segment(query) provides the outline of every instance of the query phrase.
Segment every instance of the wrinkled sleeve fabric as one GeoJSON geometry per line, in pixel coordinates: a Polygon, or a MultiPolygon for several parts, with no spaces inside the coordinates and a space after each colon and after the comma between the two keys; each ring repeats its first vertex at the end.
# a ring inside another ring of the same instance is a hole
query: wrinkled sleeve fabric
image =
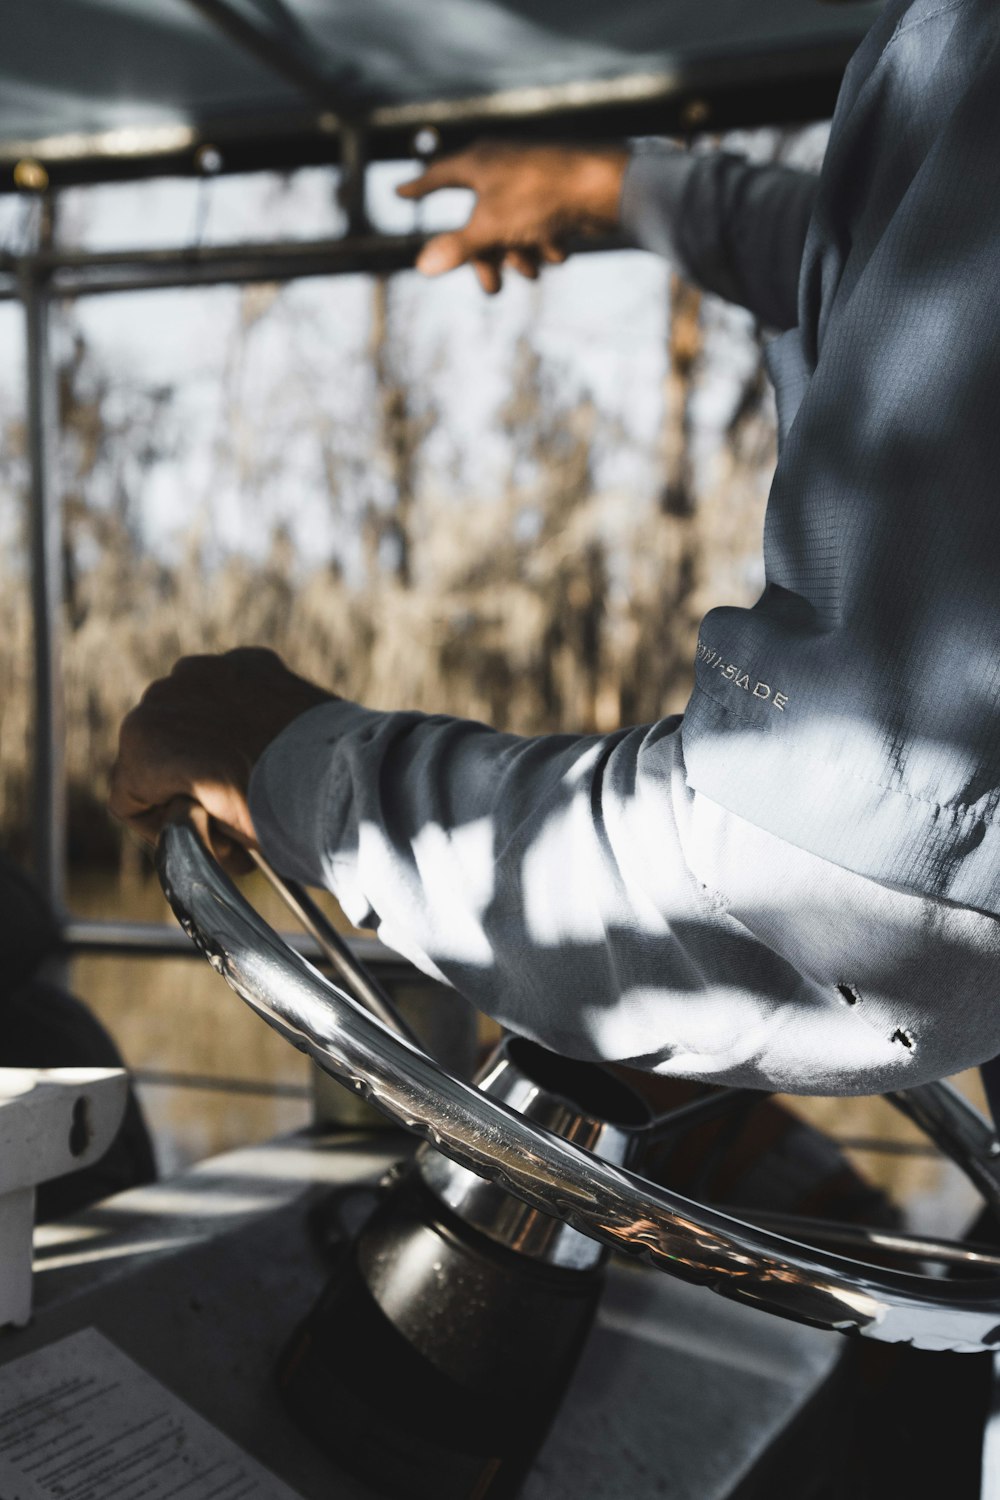
{"type": "Polygon", "coordinates": [[[251,782],[251,811],[267,855],[285,874],[333,890],[350,919],[359,926],[377,926],[384,941],[434,975],[467,990],[482,1008],[496,1010],[518,1003],[509,996],[538,984],[534,962],[545,949],[561,950],[567,938],[584,932],[603,943],[617,898],[625,925],[632,925],[636,892],[614,892],[624,875],[610,846],[605,795],[617,751],[631,760],[628,779],[634,781],[636,751],[644,730],[602,737],[548,735],[530,739],[502,733],[474,721],[406,712],[380,712],[337,701],[306,713],[277,738],[258,763],[251,782]]]}
{"type": "Polygon", "coordinates": [[[1000,1048],[1000,1016],[984,1027],[972,985],[969,1016],[941,1005],[942,971],[980,947],[987,987],[1000,968],[1000,925],[981,917],[973,943],[963,929],[952,941],[918,898],[885,891],[744,823],[694,793],[687,784],[679,717],[603,736],[521,738],[461,719],[375,711],[338,701],[304,714],[273,742],[256,766],[250,787],[251,813],[265,853],[283,873],[333,890],[355,924],[376,927],[386,943],[508,1027],[568,1056],[621,1061],[658,1073],[754,1087],[821,1093],[879,1092],[955,1071],[1000,1048]],[[845,973],[857,981],[864,1004],[846,1006],[838,986],[845,973]]]}
{"type": "Polygon", "coordinates": [[[1000,140],[1000,13],[994,5],[966,2],[907,16],[827,151],[822,194],[805,252],[802,302],[814,311],[787,348],[804,374],[769,496],[764,538],[767,590],[751,610],[723,605],[702,621],[695,690],[685,716],[685,758],[691,785],[749,821],[872,879],[1000,915],[1000,596],[998,592],[1000,432],[996,411],[1000,379],[1000,194],[996,166],[1000,140]],[[771,697],[753,696],[758,678],[772,685],[771,697]]]}
{"type": "Polygon", "coordinates": [[[690,935],[699,892],[680,847],[675,799],[688,800],[678,748],[678,719],[603,736],[521,738],[461,719],[375,711],[337,702],[312,711],[291,725],[262,756],[251,782],[251,814],[267,855],[286,874],[332,889],[355,924],[376,927],[386,943],[511,1028],[570,1055],[609,1058],[646,1056],[668,1035],[670,1053],[712,1053],[731,1046],[733,1017],[721,1014],[715,1000],[671,1014],[670,1001],[704,988],[691,947],[678,941],[680,927],[690,935]],[[653,1037],[651,1007],[659,1009],[653,1037]]]}
{"type": "Polygon", "coordinates": [[[667,257],[684,277],[710,292],[748,309],[766,328],[784,331],[796,325],[799,275],[804,245],[817,191],[817,175],[779,165],[757,165],[725,152],[693,153],[663,140],[642,140],[635,144],[623,183],[621,210],[622,229],[635,245],[667,257]]]}

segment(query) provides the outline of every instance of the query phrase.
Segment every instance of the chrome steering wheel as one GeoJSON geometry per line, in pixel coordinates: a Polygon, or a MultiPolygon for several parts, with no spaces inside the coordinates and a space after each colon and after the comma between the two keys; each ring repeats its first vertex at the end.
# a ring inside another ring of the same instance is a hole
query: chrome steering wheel
{"type": "MultiPolygon", "coordinates": [[[[176,917],[203,955],[251,1008],[328,1073],[359,1093],[397,1124],[430,1142],[439,1152],[529,1204],[610,1247],[724,1296],[813,1326],[936,1350],[991,1351],[1000,1346],[1000,1256],[949,1242],[827,1225],[826,1241],[897,1252],[912,1263],[934,1260],[984,1274],[949,1280],[910,1270],[889,1269],[806,1243],[686,1198],[561,1138],[445,1071],[396,1026],[389,1003],[335,935],[322,932],[323,919],[302,892],[271,875],[359,999],[329,980],[273,931],[216,864],[191,820],[182,817],[164,827],[157,850],[157,872],[176,917]]],[[[992,1128],[950,1085],[930,1084],[889,1096],[960,1165],[993,1208],[1000,1208],[1000,1148],[992,1128]]],[[[660,1134],[680,1122],[685,1107],[653,1123],[660,1134]]],[[[802,1219],[800,1232],[824,1239],[824,1227],[802,1219]]]]}

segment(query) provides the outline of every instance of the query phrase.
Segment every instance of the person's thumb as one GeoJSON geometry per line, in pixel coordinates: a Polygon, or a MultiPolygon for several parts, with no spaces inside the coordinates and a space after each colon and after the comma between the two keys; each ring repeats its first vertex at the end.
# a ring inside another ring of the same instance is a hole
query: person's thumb
{"type": "Polygon", "coordinates": [[[424,246],[416,260],[416,267],[423,274],[429,276],[437,276],[457,268],[470,260],[471,248],[463,232],[456,231],[434,237],[424,246]]]}
{"type": "Polygon", "coordinates": [[[194,826],[202,841],[229,875],[246,875],[254,869],[254,862],[245,845],[246,836],[213,817],[203,805],[191,798],[175,797],[161,813],[160,828],[171,822],[189,823],[194,826]]]}

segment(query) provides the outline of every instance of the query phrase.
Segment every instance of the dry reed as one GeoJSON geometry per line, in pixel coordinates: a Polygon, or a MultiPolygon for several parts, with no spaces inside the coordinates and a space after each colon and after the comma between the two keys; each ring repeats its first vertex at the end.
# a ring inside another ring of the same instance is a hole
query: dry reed
{"type": "MultiPolygon", "coordinates": [[[[675,283],[664,386],[660,500],[641,505],[634,496],[596,491],[591,462],[597,418],[587,399],[554,404],[536,355],[525,345],[505,420],[520,433],[533,463],[499,495],[456,503],[417,483],[419,448],[429,426],[427,411],[415,417],[405,383],[385,349],[389,336],[384,290],[375,282],[375,327],[382,330],[372,356],[381,416],[374,459],[391,478],[395,507],[370,511],[360,522],[371,532],[366,576],[349,580],[334,566],[305,569],[280,532],[263,567],[236,556],[210,564],[193,542],[181,563],[171,568],[145,554],[125,506],[86,503],[86,477],[110,440],[102,419],[103,392],[77,346],[63,376],[63,426],[76,457],[77,481],[67,492],[67,602],[64,621],[65,739],[74,862],[114,864],[122,846],[102,807],[119,722],[152,678],[167,672],[177,656],[255,643],[274,647],[298,671],[373,706],[455,712],[520,732],[607,730],[622,722],[646,722],[684,706],[698,618],[710,603],[749,601],[757,584],[752,568],[773,446],[773,424],[755,361],[733,421],[706,470],[694,465],[691,412],[703,362],[706,321],[700,298],[675,283]],[[405,543],[394,567],[380,562],[380,546],[389,525],[405,543]],[[530,540],[518,521],[533,517],[530,540]]],[[[27,846],[30,773],[30,616],[24,581],[9,558],[0,598],[0,836],[15,853],[27,846]]],[[[18,433],[11,429],[7,449],[16,455],[18,433]]]]}

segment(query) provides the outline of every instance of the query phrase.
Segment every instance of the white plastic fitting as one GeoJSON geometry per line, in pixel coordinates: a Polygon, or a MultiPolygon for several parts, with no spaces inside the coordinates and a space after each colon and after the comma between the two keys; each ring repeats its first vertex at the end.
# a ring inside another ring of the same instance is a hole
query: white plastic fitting
{"type": "Polygon", "coordinates": [[[0,1326],[27,1324],[32,1309],[32,1245],[36,1186],[92,1164],[110,1147],[123,1118],[127,1095],[127,1075],[120,1069],[0,1069],[0,1326]]]}

